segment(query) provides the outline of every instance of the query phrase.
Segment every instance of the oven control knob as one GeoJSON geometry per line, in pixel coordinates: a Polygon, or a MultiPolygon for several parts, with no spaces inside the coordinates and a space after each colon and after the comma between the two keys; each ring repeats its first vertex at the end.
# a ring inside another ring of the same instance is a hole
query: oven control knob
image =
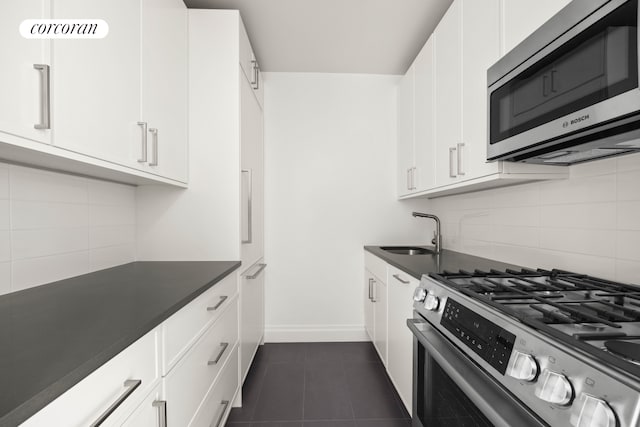
{"type": "Polygon", "coordinates": [[[425,298],[424,308],[427,310],[432,311],[437,311],[439,306],[439,299],[436,295],[431,292],[428,292],[425,298]]]}
{"type": "Polygon", "coordinates": [[[516,379],[531,382],[535,380],[539,372],[538,365],[534,357],[531,355],[517,351],[513,351],[511,361],[508,366],[506,374],[516,379]]]}
{"type": "Polygon", "coordinates": [[[617,424],[615,415],[613,411],[606,401],[597,398],[584,393],[582,393],[579,398],[572,411],[570,421],[572,426],[577,427],[615,427],[617,424]]]}
{"type": "Polygon", "coordinates": [[[414,301],[418,302],[422,302],[425,300],[427,293],[425,289],[423,288],[419,288],[419,287],[415,289],[413,297],[414,301]]]}
{"type": "Polygon", "coordinates": [[[544,369],[541,374],[539,381],[535,391],[535,395],[542,400],[551,403],[563,406],[570,404],[573,397],[573,388],[568,378],[562,374],[544,369]]]}

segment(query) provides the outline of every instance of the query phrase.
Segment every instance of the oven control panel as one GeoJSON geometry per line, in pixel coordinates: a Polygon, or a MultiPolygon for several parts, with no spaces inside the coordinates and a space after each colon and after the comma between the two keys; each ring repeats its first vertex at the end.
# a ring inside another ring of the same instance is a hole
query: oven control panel
{"type": "Polygon", "coordinates": [[[515,340],[515,335],[500,327],[450,298],[447,300],[440,323],[466,346],[472,350],[501,374],[504,375],[512,352],[515,340]]]}

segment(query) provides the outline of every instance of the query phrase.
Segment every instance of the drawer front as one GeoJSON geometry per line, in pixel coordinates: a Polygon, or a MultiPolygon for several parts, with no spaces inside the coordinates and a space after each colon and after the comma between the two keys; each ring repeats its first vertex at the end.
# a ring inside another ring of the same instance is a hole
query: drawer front
{"type": "Polygon", "coordinates": [[[156,328],[131,345],[26,421],[22,426],[27,427],[34,427],[58,425],[63,426],[87,426],[97,421],[111,405],[126,396],[120,405],[107,417],[102,426],[119,425],[141,402],[159,382],[160,367],[158,349],[159,328],[156,328]],[[125,381],[142,381],[136,388],[133,383],[125,385],[125,381]],[[131,393],[126,395],[132,389],[131,393]]]}
{"type": "Polygon", "coordinates": [[[124,422],[123,427],[164,427],[162,419],[166,412],[166,401],[162,400],[161,382],[160,382],[144,400],[129,418],[124,422]]]}
{"type": "Polygon", "coordinates": [[[387,283],[387,263],[381,259],[370,253],[365,250],[365,267],[379,279],[385,283],[387,283]]]}
{"type": "Polygon", "coordinates": [[[215,384],[210,388],[197,413],[189,427],[223,427],[227,419],[237,392],[239,389],[238,360],[237,347],[228,360],[215,384]]]}
{"type": "Polygon", "coordinates": [[[222,315],[206,332],[196,344],[168,375],[165,380],[167,401],[171,403],[168,412],[168,426],[186,426],[193,417],[198,407],[211,385],[215,380],[225,362],[235,349],[238,339],[238,301],[235,297],[222,315]]]}
{"type": "Polygon", "coordinates": [[[236,273],[231,274],[208,290],[186,306],[173,315],[163,323],[163,365],[162,374],[165,375],[174,367],[176,363],[197,340],[210,324],[218,318],[232,302],[237,293],[237,277],[236,273]]]}

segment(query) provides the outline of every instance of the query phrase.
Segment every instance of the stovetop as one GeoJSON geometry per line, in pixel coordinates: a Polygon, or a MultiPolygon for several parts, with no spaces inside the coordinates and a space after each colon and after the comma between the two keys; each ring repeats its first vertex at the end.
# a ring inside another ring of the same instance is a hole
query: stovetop
{"type": "Polygon", "coordinates": [[[457,271],[430,275],[433,279],[491,307],[531,327],[548,335],[570,347],[585,352],[598,362],[611,366],[640,378],[640,287],[561,270],[523,270],[457,271]]]}

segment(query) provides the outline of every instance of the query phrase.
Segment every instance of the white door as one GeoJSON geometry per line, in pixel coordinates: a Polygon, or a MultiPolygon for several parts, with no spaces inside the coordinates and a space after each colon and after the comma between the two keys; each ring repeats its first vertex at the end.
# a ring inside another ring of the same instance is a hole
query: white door
{"type": "Polygon", "coordinates": [[[364,303],[365,325],[365,329],[371,341],[373,342],[375,338],[374,331],[374,308],[373,295],[374,277],[372,273],[365,269],[365,281],[364,288],[365,294],[364,303]]]}
{"type": "Polygon", "coordinates": [[[243,265],[252,265],[263,256],[264,229],[263,222],[264,213],[263,142],[263,117],[262,110],[255,97],[251,86],[240,72],[241,100],[241,181],[242,185],[241,224],[242,243],[241,248],[241,258],[243,265]]]}
{"type": "Polygon", "coordinates": [[[413,65],[401,79],[398,87],[397,110],[398,117],[397,118],[397,185],[398,197],[413,193],[412,176],[414,173],[414,112],[414,69],[413,65]]]}
{"type": "Polygon", "coordinates": [[[104,39],[86,39],[54,40],[52,64],[53,105],[52,116],[54,132],[54,145],[98,158],[126,165],[136,158],[140,149],[141,133],[136,124],[140,116],[140,2],[129,0],[92,1],[80,0],[52,0],[52,13],[55,18],[97,18],[105,20],[109,26],[109,33],[104,39]]]}
{"type": "Polygon", "coordinates": [[[148,140],[149,159],[147,163],[138,163],[143,169],[156,174],[183,182],[187,182],[187,10],[182,0],[142,0],[142,9],[141,56],[142,60],[141,79],[141,121],[147,122],[148,128],[157,130],[149,133],[148,140]]]}
{"type": "Polygon", "coordinates": [[[462,85],[462,36],[461,1],[454,1],[438,25],[432,37],[435,37],[435,130],[436,152],[436,186],[442,186],[458,181],[458,144],[462,143],[462,85]]]}
{"type": "Polygon", "coordinates": [[[241,299],[240,340],[241,364],[241,378],[245,378],[257,349],[262,340],[264,333],[264,289],[266,265],[260,259],[260,262],[250,267],[242,275],[241,282],[241,299]]]}
{"type": "Polygon", "coordinates": [[[462,91],[463,96],[462,107],[462,141],[464,145],[459,148],[463,150],[460,156],[465,179],[477,178],[499,172],[499,162],[486,163],[487,129],[487,69],[498,60],[500,47],[500,0],[463,0],[462,5],[462,24],[464,29],[462,37],[463,66],[462,73],[462,91]]]}
{"type": "Polygon", "coordinates": [[[374,344],[385,366],[387,365],[387,287],[385,283],[374,276],[373,289],[374,313],[374,344]]]}
{"type": "Polygon", "coordinates": [[[419,192],[435,187],[435,158],[436,154],[435,147],[434,124],[434,41],[431,37],[426,43],[414,62],[415,71],[414,123],[414,138],[415,186],[419,192]]]}
{"type": "Polygon", "coordinates": [[[4,1],[0,7],[0,56],[2,63],[0,67],[0,132],[0,141],[3,133],[45,143],[50,142],[50,129],[37,129],[33,126],[42,124],[41,109],[46,99],[41,98],[46,87],[42,87],[42,79],[46,77],[46,69],[39,70],[33,67],[37,64],[50,65],[49,51],[50,41],[23,38],[18,31],[20,23],[26,19],[48,18],[48,1],[42,0],[21,0],[19,1],[4,1]]]}

